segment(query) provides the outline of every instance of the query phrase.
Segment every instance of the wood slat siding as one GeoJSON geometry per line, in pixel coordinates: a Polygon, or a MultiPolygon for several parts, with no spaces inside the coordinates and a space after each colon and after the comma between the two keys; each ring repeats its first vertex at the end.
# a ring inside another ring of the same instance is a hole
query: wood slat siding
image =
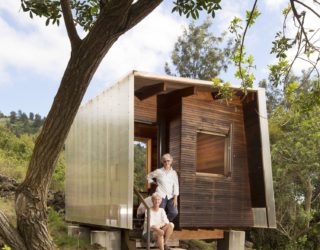
{"type": "Polygon", "coordinates": [[[180,159],[180,154],[181,128],[181,97],[179,98],[171,99],[171,96],[163,95],[158,95],[158,120],[161,116],[165,120],[166,134],[165,132],[166,139],[164,144],[166,145],[165,152],[170,152],[174,160],[173,163],[173,168],[179,173],[180,159]]]}
{"type": "MultiPolygon", "coordinates": [[[[182,98],[182,106],[180,152],[180,191],[179,214],[179,226],[185,228],[244,227],[248,227],[253,225],[253,217],[251,209],[251,203],[247,161],[243,116],[243,109],[241,101],[238,99],[233,101],[228,105],[218,100],[214,100],[209,92],[199,92],[195,95],[182,98]],[[232,173],[230,178],[218,176],[196,176],[197,131],[201,130],[218,133],[227,134],[231,123],[233,124],[233,143],[232,147],[233,159],[232,173]]],[[[169,145],[177,151],[179,145],[169,145]]],[[[169,142],[173,144],[179,143],[177,139],[169,142]]]]}
{"type": "Polygon", "coordinates": [[[134,118],[136,121],[155,122],[157,121],[157,96],[153,96],[151,97],[150,97],[141,101],[136,97],[135,96],[134,105],[134,118]]]}
{"type": "Polygon", "coordinates": [[[249,175],[250,179],[249,179],[251,190],[251,197],[252,207],[266,207],[266,201],[264,183],[263,168],[261,146],[261,142],[259,122],[258,109],[258,105],[256,100],[244,103],[244,112],[245,110],[244,120],[246,135],[247,144],[249,175]]]}

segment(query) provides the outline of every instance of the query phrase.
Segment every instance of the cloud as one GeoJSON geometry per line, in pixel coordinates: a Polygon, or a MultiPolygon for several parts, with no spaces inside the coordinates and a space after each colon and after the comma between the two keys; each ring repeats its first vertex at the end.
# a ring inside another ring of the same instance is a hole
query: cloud
{"type": "Polygon", "coordinates": [[[173,49],[173,48],[178,36],[182,34],[184,24],[182,19],[177,19],[170,13],[161,6],[148,16],[139,24],[120,38],[113,46],[108,53],[100,66],[96,75],[95,79],[99,81],[106,81],[108,77],[111,73],[114,81],[117,78],[134,69],[139,70],[153,72],[163,71],[165,61],[169,59],[169,55],[173,49]]]}
{"type": "Polygon", "coordinates": [[[279,10],[285,7],[289,2],[288,0],[265,0],[264,3],[266,7],[270,10],[279,10]]]}
{"type": "Polygon", "coordinates": [[[248,1],[222,1],[221,5],[222,9],[218,11],[217,10],[216,16],[214,22],[217,22],[217,27],[220,33],[227,30],[230,25],[231,20],[235,17],[239,17],[242,19],[244,19],[245,10],[249,7],[248,1]]]}
{"type": "MultiPolygon", "coordinates": [[[[1,1],[0,4],[0,29],[2,32],[2,37],[0,40],[0,56],[1,60],[0,64],[0,68],[2,72],[9,68],[16,70],[28,70],[30,74],[37,74],[45,76],[51,76],[55,79],[60,79],[64,69],[65,69],[70,52],[70,46],[63,22],[58,27],[53,25],[45,26],[45,20],[35,17],[31,20],[26,12],[18,11],[20,8],[19,1],[10,1],[6,2],[1,1]]],[[[139,24],[120,38],[113,46],[100,66],[95,79],[106,80],[106,75],[114,75],[118,77],[133,69],[140,69],[146,71],[158,71],[163,65],[173,47],[178,35],[182,34],[182,20],[176,18],[167,10],[160,6],[139,24]]],[[[10,72],[6,72],[7,77],[7,82],[10,78],[10,72]]]]}
{"type": "Polygon", "coordinates": [[[19,11],[19,1],[9,1],[5,3],[1,1],[0,6],[1,13],[0,20],[0,29],[2,33],[2,37],[0,40],[0,55],[2,68],[11,68],[15,70],[27,70],[34,73],[44,75],[50,74],[56,77],[65,68],[70,49],[69,43],[65,34],[64,28],[55,26],[45,26],[45,20],[35,17],[31,20],[26,13],[19,11]]]}

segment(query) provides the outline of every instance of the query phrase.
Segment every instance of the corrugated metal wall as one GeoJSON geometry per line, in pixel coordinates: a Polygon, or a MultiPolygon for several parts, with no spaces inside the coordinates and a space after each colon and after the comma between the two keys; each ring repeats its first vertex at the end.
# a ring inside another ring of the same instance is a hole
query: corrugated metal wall
{"type": "Polygon", "coordinates": [[[85,105],[79,110],[68,137],[66,145],[67,170],[66,179],[66,218],[68,221],[124,228],[132,228],[133,183],[133,177],[134,105],[134,95],[133,76],[131,75],[122,80],[93,99],[85,105]]]}

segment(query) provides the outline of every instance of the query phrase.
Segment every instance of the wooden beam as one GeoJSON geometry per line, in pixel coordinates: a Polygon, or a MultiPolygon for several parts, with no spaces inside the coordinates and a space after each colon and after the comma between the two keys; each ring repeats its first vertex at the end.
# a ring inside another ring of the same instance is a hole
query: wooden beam
{"type": "Polygon", "coordinates": [[[192,86],[193,87],[189,87],[181,89],[176,90],[171,92],[167,94],[167,98],[171,99],[172,100],[177,99],[175,98],[185,97],[196,94],[197,92],[197,91],[196,87],[192,86]]]}
{"type": "Polygon", "coordinates": [[[146,86],[141,88],[136,91],[135,92],[135,96],[141,101],[147,98],[160,93],[166,90],[166,85],[163,81],[162,83],[154,84],[155,85],[146,86]]]}
{"type": "Polygon", "coordinates": [[[194,230],[188,230],[185,229],[181,230],[174,230],[173,235],[172,233],[171,239],[181,240],[204,239],[223,239],[224,237],[224,231],[215,229],[213,230],[204,230],[200,229],[194,230]]]}

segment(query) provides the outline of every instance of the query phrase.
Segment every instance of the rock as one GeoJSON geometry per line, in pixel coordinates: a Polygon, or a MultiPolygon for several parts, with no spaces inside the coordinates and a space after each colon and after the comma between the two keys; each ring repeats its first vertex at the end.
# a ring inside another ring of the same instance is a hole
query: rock
{"type": "Polygon", "coordinates": [[[64,192],[60,191],[54,192],[54,193],[50,191],[49,190],[48,197],[47,205],[53,207],[56,211],[64,213],[65,207],[65,196],[64,192]]]}
{"type": "Polygon", "coordinates": [[[0,197],[7,198],[14,195],[15,192],[18,186],[18,183],[13,179],[6,176],[0,175],[0,197]]]}
{"type": "MultiPolygon", "coordinates": [[[[15,193],[16,190],[19,184],[13,179],[3,175],[0,175],[0,197],[5,198],[10,198],[14,197],[15,193]]],[[[48,194],[47,201],[47,205],[53,207],[56,211],[64,213],[65,207],[65,197],[64,192],[60,191],[55,192],[49,191],[48,194]]]]}

